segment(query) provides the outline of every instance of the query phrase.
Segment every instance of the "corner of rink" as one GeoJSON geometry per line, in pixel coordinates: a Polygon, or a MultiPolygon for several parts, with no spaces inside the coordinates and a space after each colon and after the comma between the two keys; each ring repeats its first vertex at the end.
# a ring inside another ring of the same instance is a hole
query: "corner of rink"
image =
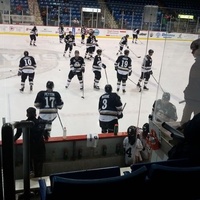
{"type": "MultiPolygon", "coordinates": [[[[0,49],[0,86],[2,93],[0,100],[2,107],[0,117],[5,118],[7,122],[12,121],[18,121],[26,118],[26,110],[29,106],[33,106],[34,100],[38,91],[44,90],[48,80],[52,80],[55,85],[55,90],[59,91],[64,102],[63,109],[59,111],[60,116],[63,124],[67,129],[67,135],[76,135],[92,133],[100,133],[100,129],[98,119],[98,102],[99,98],[104,92],[104,87],[107,82],[105,72],[102,68],[102,77],[100,81],[100,90],[96,92],[93,88],[94,75],[92,71],[92,61],[86,60],[86,69],[84,75],[84,99],[82,98],[82,91],[79,90],[79,82],[75,77],[67,90],[65,87],[70,66],[68,54],[63,58],[64,47],[64,43],[60,45],[58,36],[55,32],[47,37],[41,35],[46,33],[40,31],[36,41],[37,47],[29,46],[29,40],[28,31],[18,35],[5,35],[6,30],[3,35],[1,28],[0,49]],[[27,80],[25,90],[23,94],[19,92],[21,78],[17,76],[19,61],[25,50],[35,57],[37,64],[33,91],[29,92],[29,86],[27,80]]],[[[141,38],[142,43],[133,44],[129,40],[129,48],[134,52],[129,54],[132,60],[133,73],[129,78],[131,79],[127,81],[126,92],[124,95],[121,90],[117,93],[121,96],[122,102],[127,104],[124,113],[124,117],[119,120],[119,131],[124,132],[131,125],[141,126],[148,121],[148,117],[151,112],[153,103],[155,99],[161,97],[161,91],[158,85],[153,78],[150,78],[149,85],[149,91],[138,92],[136,84],[140,76],[143,57],[146,52],[146,48],[154,48],[153,63],[152,69],[156,78],[165,90],[170,92],[172,102],[176,105],[179,119],[182,113],[183,106],[177,103],[183,99],[183,90],[186,85],[189,71],[193,58],[188,58],[189,48],[188,50],[189,43],[186,38],[183,33],[181,37],[185,38],[186,43],[181,43],[173,40],[162,38],[162,40],[151,40],[147,42],[146,38],[141,38]],[[186,69],[181,72],[181,76],[175,76],[176,73],[180,74],[180,68],[186,69]],[[173,86],[180,82],[179,88],[173,86]],[[138,59],[135,55],[142,56],[138,59]]],[[[114,63],[117,58],[116,54],[119,47],[119,38],[126,33],[119,30],[109,30],[114,32],[118,31],[117,38],[112,38],[102,35],[97,35],[99,47],[103,50],[102,60],[107,66],[106,70],[108,78],[108,82],[113,86],[114,91],[116,91],[117,81],[116,73],[114,69],[114,63]]],[[[53,124],[51,137],[62,136],[63,132],[58,118],[56,118],[53,124]]],[[[72,56],[75,50],[79,50],[81,57],[85,55],[86,46],[82,44],[78,36],[76,42],[77,46],[72,49],[72,56]]],[[[41,27],[41,31],[45,29],[50,31],[49,27],[41,27]]],[[[27,27],[21,26],[25,31],[27,27]]],[[[193,36],[189,38],[189,35],[188,40],[192,40],[193,36]]],[[[159,37],[163,37],[161,32],[159,37]]],[[[132,33],[126,30],[130,35],[132,33]]]]}

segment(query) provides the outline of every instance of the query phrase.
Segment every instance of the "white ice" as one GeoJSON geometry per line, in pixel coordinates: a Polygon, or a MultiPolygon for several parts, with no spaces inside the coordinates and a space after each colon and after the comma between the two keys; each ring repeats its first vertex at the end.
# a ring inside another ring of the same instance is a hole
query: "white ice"
{"type": "MultiPolygon", "coordinates": [[[[63,109],[59,111],[60,116],[62,123],[67,129],[67,135],[78,135],[92,133],[100,133],[100,129],[98,121],[98,102],[99,98],[104,92],[104,86],[107,83],[104,70],[102,70],[102,77],[100,81],[100,90],[96,92],[93,88],[94,75],[92,71],[92,61],[86,60],[86,70],[84,74],[84,93],[85,99],[81,98],[82,94],[79,88],[79,82],[75,76],[67,90],[65,87],[69,70],[69,60],[68,53],[63,58],[64,44],[60,44],[57,37],[37,37],[37,47],[29,46],[29,36],[0,35],[0,89],[1,93],[0,100],[0,119],[5,118],[7,122],[19,121],[26,118],[26,109],[33,105],[37,93],[41,90],[45,90],[46,82],[51,79],[55,84],[55,88],[61,95],[64,102],[63,109]],[[18,69],[19,61],[25,50],[29,51],[29,54],[35,57],[37,64],[36,73],[34,83],[34,89],[30,94],[28,81],[26,81],[25,90],[23,94],[19,92],[20,84],[20,77],[16,76],[18,69]]],[[[133,125],[141,127],[144,123],[148,122],[148,117],[151,112],[153,101],[162,96],[162,90],[166,91],[171,93],[171,102],[176,105],[179,120],[181,119],[184,103],[179,105],[179,101],[183,100],[183,91],[188,83],[189,71],[194,61],[194,59],[190,52],[189,46],[191,42],[163,40],[162,41],[148,40],[149,41],[142,40],[136,44],[132,44],[129,39],[129,47],[136,54],[130,53],[132,60],[132,64],[133,74],[129,77],[133,82],[128,79],[126,89],[127,91],[124,95],[121,90],[118,94],[121,96],[122,102],[127,104],[124,110],[124,117],[119,120],[119,131],[123,132],[127,130],[128,126],[133,125]],[[150,78],[149,85],[149,91],[145,91],[139,92],[135,84],[139,79],[143,57],[150,48],[154,50],[153,61],[153,77],[150,78]],[[160,83],[162,89],[158,85],[156,81],[160,83]],[[136,55],[142,57],[137,59],[136,55]]],[[[114,62],[117,58],[116,54],[118,50],[119,39],[103,39],[97,37],[99,46],[103,51],[102,61],[107,65],[106,70],[109,82],[113,87],[115,93],[117,80],[114,68],[114,62]]],[[[63,132],[59,119],[57,118],[53,123],[51,137],[62,136],[63,132]]],[[[73,49],[72,56],[75,50],[80,50],[80,55],[84,57],[85,51],[85,46],[81,45],[80,38],[76,38],[76,42],[77,46],[73,49]]],[[[2,127],[2,119],[0,124],[2,127]]]]}

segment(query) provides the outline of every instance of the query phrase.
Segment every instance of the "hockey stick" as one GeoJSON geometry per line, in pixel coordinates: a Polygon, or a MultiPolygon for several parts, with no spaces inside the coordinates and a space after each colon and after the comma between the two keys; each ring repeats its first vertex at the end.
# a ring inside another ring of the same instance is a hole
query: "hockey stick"
{"type": "Polygon", "coordinates": [[[64,127],[61,120],[59,113],[57,111],[57,115],[61,125],[61,126],[64,131],[64,127]]]}
{"type": "Polygon", "coordinates": [[[108,85],[108,78],[106,68],[104,68],[105,72],[106,80],[108,85]]]}
{"type": "Polygon", "coordinates": [[[141,56],[136,55],[130,48],[129,49],[132,53],[134,55],[138,58],[141,58],[141,56]]]}
{"type": "Polygon", "coordinates": [[[83,84],[82,94],[81,98],[84,98],[82,99],[86,98],[84,96],[84,77],[82,72],[82,76],[83,84]]]}
{"type": "Polygon", "coordinates": [[[6,77],[6,79],[18,76],[18,74],[16,74],[6,77]]]}
{"type": "Polygon", "coordinates": [[[179,104],[185,103],[185,100],[181,100],[183,101],[179,101],[179,104]]]}
{"type": "MultiPolygon", "coordinates": [[[[137,84],[129,78],[128,79],[128,80],[135,84],[137,87],[137,84]]],[[[139,91],[140,93],[142,89],[140,88],[142,87],[139,87],[139,91]]]]}
{"type": "Polygon", "coordinates": [[[123,111],[126,105],[126,103],[125,103],[122,109],[122,111],[123,111]]]}
{"type": "Polygon", "coordinates": [[[161,86],[154,76],[153,77],[153,73],[152,76],[155,81],[160,87],[163,92],[164,92],[163,88],[161,86]]]}

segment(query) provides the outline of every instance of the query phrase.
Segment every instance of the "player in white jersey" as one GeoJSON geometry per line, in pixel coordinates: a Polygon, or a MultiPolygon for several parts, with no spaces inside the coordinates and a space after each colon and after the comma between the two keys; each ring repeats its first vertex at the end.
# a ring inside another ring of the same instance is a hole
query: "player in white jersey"
{"type": "Polygon", "coordinates": [[[63,42],[65,33],[63,24],[61,23],[58,29],[59,39],[60,43],[62,43],[63,42]]]}
{"type": "Polygon", "coordinates": [[[132,43],[136,43],[137,45],[138,36],[140,32],[141,31],[137,28],[136,27],[133,31],[133,38],[132,43]]]}
{"type": "Polygon", "coordinates": [[[30,34],[30,45],[36,46],[36,38],[38,35],[38,31],[36,26],[35,26],[31,29],[30,34]]]}
{"type": "Polygon", "coordinates": [[[141,154],[140,156],[140,151],[142,151],[143,147],[141,140],[137,137],[137,128],[134,126],[129,126],[127,130],[127,134],[128,136],[124,138],[123,143],[124,152],[125,158],[125,162],[126,166],[129,166],[138,162],[142,161],[141,154]]]}

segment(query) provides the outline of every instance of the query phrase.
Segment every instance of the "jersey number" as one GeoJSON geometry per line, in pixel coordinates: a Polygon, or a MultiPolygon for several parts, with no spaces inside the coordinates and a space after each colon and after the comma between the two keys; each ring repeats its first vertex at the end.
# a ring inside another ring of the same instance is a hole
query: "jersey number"
{"type": "Polygon", "coordinates": [[[131,148],[128,148],[125,152],[129,158],[132,156],[131,148]]]}
{"type": "Polygon", "coordinates": [[[121,67],[127,68],[128,64],[128,61],[124,60],[122,60],[122,64],[121,67]]]}
{"type": "Polygon", "coordinates": [[[102,104],[103,102],[102,109],[106,109],[107,107],[107,99],[103,99],[102,104]]]}
{"type": "Polygon", "coordinates": [[[31,66],[32,64],[32,63],[31,59],[25,59],[24,61],[26,66],[31,66]]]}
{"type": "Polygon", "coordinates": [[[54,107],[55,103],[54,105],[55,99],[55,97],[45,97],[45,99],[46,103],[45,108],[54,108],[54,107]]]}

